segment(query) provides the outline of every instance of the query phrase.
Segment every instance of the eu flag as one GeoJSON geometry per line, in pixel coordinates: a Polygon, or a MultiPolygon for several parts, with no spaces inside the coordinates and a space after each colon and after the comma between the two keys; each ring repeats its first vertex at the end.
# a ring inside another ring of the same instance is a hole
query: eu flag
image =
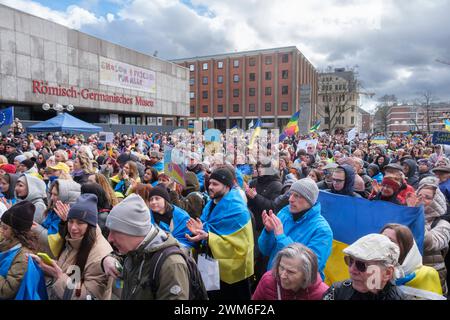
{"type": "Polygon", "coordinates": [[[5,125],[12,125],[14,116],[13,107],[10,107],[2,110],[0,110],[0,127],[4,126],[5,125]]]}

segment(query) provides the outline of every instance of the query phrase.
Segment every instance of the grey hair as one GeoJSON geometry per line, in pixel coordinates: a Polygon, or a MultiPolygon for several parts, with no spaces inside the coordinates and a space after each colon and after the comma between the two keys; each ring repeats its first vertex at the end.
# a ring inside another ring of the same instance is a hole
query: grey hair
{"type": "Polygon", "coordinates": [[[278,271],[280,262],[283,257],[288,258],[295,259],[295,258],[300,260],[300,265],[299,263],[298,268],[303,274],[304,281],[301,285],[301,289],[305,289],[315,283],[317,279],[318,267],[318,260],[316,254],[311,250],[305,246],[299,243],[292,243],[281,250],[277,254],[274,260],[272,271],[273,276],[278,280],[279,278],[279,273],[278,271]]]}
{"type": "Polygon", "coordinates": [[[66,151],[62,150],[58,150],[54,152],[54,155],[60,154],[63,158],[63,162],[66,162],[68,159],[68,155],[66,151]]]}

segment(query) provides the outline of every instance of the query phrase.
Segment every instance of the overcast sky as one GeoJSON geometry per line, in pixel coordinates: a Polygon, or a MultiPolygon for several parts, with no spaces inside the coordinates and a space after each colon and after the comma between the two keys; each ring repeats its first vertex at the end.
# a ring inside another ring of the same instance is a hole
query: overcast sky
{"type": "Polygon", "coordinates": [[[419,97],[422,92],[430,90],[439,101],[450,101],[450,65],[439,63],[436,59],[450,62],[450,0],[276,0],[105,0],[63,1],[43,0],[0,0],[4,4],[151,55],[156,51],[159,57],[169,59],[296,45],[319,71],[329,67],[351,67],[356,66],[365,91],[376,93],[374,99],[362,99],[362,106],[368,110],[376,103],[376,99],[386,94],[395,94],[402,101],[411,101],[419,97]]]}

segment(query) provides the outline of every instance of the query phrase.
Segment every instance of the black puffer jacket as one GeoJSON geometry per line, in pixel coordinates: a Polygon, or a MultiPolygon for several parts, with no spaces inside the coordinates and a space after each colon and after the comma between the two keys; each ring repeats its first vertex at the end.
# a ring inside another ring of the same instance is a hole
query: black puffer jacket
{"type": "Polygon", "coordinates": [[[248,199],[248,206],[250,210],[254,213],[256,222],[256,230],[261,231],[264,227],[261,215],[264,210],[275,210],[275,205],[274,201],[281,193],[282,186],[280,178],[277,173],[274,175],[270,175],[260,176],[256,179],[252,180],[249,185],[250,188],[256,188],[257,193],[256,197],[252,199],[248,199]]]}
{"type": "Polygon", "coordinates": [[[370,292],[366,293],[361,293],[357,291],[353,288],[351,280],[344,280],[346,281],[334,283],[325,293],[322,300],[376,300],[380,301],[395,300],[406,300],[406,296],[394,285],[388,282],[382,290],[376,294],[370,292]]]}

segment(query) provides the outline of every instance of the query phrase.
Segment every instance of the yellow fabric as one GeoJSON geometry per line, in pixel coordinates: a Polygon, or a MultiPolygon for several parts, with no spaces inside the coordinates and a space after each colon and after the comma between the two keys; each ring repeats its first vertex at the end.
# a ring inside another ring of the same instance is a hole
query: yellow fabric
{"type": "Polygon", "coordinates": [[[48,241],[49,247],[54,257],[58,257],[60,254],[63,248],[64,243],[64,239],[61,237],[59,233],[54,233],[56,234],[48,235],[48,241]]]}
{"type": "Polygon", "coordinates": [[[439,273],[433,268],[428,266],[423,266],[415,271],[416,277],[404,285],[418,289],[429,291],[442,295],[442,288],[439,277],[439,273]]]}
{"type": "Polygon", "coordinates": [[[244,227],[234,233],[227,235],[219,235],[209,232],[208,246],[210,247],[213,257],[218,260],[220,273],[220,279],[226,283],[231,284],[244,280],[254,274],[254,241],[252,233],[252,224],[250,220],[244,227]]]}
{"type": "Polygon", "coordinates": [[[330,286],[332,284],[339,281],[342,281],[349,278],[348,266],[345,263],[344,259],[345,253],[344,255],[343,250],[349,245],[335,240],[333,240],[331,256],[328,259],[324,270],[325,276],[325,283],[330,286]]]}

